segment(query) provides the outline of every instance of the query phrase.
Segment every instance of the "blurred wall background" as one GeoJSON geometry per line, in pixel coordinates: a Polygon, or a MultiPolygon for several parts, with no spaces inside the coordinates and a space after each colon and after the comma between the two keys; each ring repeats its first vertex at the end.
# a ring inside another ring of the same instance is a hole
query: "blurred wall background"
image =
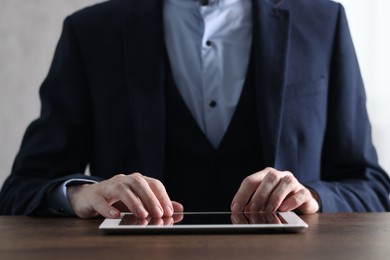
{"type": "MultiPolygon", "coordinates": [[[[56,44],[60,34],[63,20],[65,16],[80,8],[102,1],[103,0],[35,0],[31,1],[19,0],[0,0],[0,187],[10,172],[14,158],[19,148],[22,136],[28,124],[39,115],[40,106],[38,94],[38,90],[48,71],[56,44]]],[[[368,100],[368,109],[372,124],[374,141],[383,167],[390,173],[390,118],[388,114],[390,110],[390,42],[390,0],[340,0],[346,9],[366,88],[368,100]]]]}
{"type": "Polygon", "coordinates": [[[359,61],[366,89],[367,97],[367,106],[372,125],[373,138],[381,164],[390,175],[390,28],[390,0],[337,0],[345,6],[352,36],[359,61]]]}
{"type": "Polygon", "coordinates": [[[102,2],[102,0],[0,0],[0,187],[10,172],[14,158],[19,148],[22,137],[29,123],[40,114],[40,104],[38,90],[49,69],[55,48],[60,36],[63,21],[65,17],[76,10],[95,3],[102,2]]]}

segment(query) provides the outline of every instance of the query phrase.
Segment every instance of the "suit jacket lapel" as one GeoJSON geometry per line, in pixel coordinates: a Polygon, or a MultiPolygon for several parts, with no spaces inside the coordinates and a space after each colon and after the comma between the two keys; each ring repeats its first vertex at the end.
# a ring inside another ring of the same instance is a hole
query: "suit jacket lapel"
{"type": "Polygon", "coordinates": [[[165,122],[164,85],[164,47],[162,17],[162,1],[157,0],[139,1],[128,1],[128,10],[126,10],[124,17],[124,26],[123,35],[125,44],[124,48],[125,50],[127,74],[127,81],[131,108],[135,128],[137,147],[128,147],[128,149],[137,149],[138,159],[141,163],[141,173],[158,179],[162,178],[164,163],[165,122]]]}
{"type": "Polygon", "coordinates": [[[274,5],[270,4],[264,0],[253,0],[254,16],[254,48],[257,91],[257,106],[259,117],[260,131],[263,147],[264,161],[267,166],[278,167],[277,157],[279,146],[279,142],[282,124],[283,110],[283,102],[285,86],[286,70],[288,60],[287,56],[289,45],[289,34],[290,30],[289,21],[289,15],[288,11],[276,8],[274,5]]]}

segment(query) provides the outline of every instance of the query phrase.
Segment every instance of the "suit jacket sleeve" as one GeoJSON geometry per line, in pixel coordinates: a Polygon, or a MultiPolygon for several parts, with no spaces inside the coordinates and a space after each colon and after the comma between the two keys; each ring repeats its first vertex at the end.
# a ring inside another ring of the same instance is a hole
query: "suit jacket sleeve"
{"type": "Polygon", "coordinates": [[[349,30],[344,10],[340,4],[337,31],[335,37],[335,41],[331,66],[330,87],[329,94],[328,123],[325,137],[321,170],[321,180],[304,183],[317,191],[321,198],[323,212],[369,211],[390,211],[389,194],[390,184],[388,176],[379,166],[376,152],[371,139],[371,130],[366,108],[366,99],[363,84],[349,30]]]}
{"type": "Polygon", "coordinates": [[[88,160],[89,149],[91,149],[90,116],[87,83],[85,79],[82,63],[72,27],[71,19],[67,18],[64,23],[63,32],[60,40],[48,75],[41,87],[40,92],[42,107],[40,117],[29,126],[24,137],[21,148],[15,160],[11,176],[5,182],[0,195],[0,214],[25,215],[50,215],[58,213],[56,209],[51,208],[47,199],[52,189],[69,179],[90,179],[98,181],[102,179],[95,177],[89,177],[82,174],[85,170],[88,160]]]}

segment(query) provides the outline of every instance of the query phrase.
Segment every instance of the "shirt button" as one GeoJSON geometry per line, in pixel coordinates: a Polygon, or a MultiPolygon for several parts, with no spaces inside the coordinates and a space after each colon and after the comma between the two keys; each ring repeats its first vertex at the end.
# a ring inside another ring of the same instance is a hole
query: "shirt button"
{"type": "Polygon", "coordinates": [[[209,0],[200,0],[200,5],[205,6],[207,6],[209,4],[209,0]]]}
{"type": "Polygon", "coordinates": [[[217,106],[217,102],[213,100],[213,101],[210,102],[209,105],[212,109],[213,108],[217,106]]]}
{"type": "Polygon", "coordinates": [[[208,40],[207,42],[206,40],[206,45],[210,47],[212,45],[212,41],[208,40]]]}

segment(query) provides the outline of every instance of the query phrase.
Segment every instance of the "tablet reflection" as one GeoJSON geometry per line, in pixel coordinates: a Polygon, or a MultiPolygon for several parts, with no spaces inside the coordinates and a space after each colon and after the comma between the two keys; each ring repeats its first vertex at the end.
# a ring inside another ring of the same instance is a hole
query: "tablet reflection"
{"type": "Polygon", "coordinates": [[[277,213],[264,213],[266,212],[254,213],[246,212],[244,213],[205,213],[207,214],[199,213],[175,213],[172,217],[152,218],[150,215],[146,218],[139,218],[131,214],[125,214],[122,219],[119,225],[126,225],[149,226],[162,226],[185,225],[219,225],[232,224],[236,225],[259,224],[283,224],[287,222],[277,213]]]}
{"type": "Polygon", "coordinates": [[[282,224],[287,222],[277,213],[270,213],[262,212],[258,213],[244,212],[246,213],[241,213],[231,214],[231,222],[234,224],[282,224]]]}
{"type": "Polygon", "coordinates": [[[139,218],[132,214],[128,214],[124,215],[119,225],[127,225],[148,226],[172,226],[177,223],[180,223],[183,219],[185,214],[181,213],[176,213],[171,217],[154,218],[149,215],[147,218],[139,218]]]}

